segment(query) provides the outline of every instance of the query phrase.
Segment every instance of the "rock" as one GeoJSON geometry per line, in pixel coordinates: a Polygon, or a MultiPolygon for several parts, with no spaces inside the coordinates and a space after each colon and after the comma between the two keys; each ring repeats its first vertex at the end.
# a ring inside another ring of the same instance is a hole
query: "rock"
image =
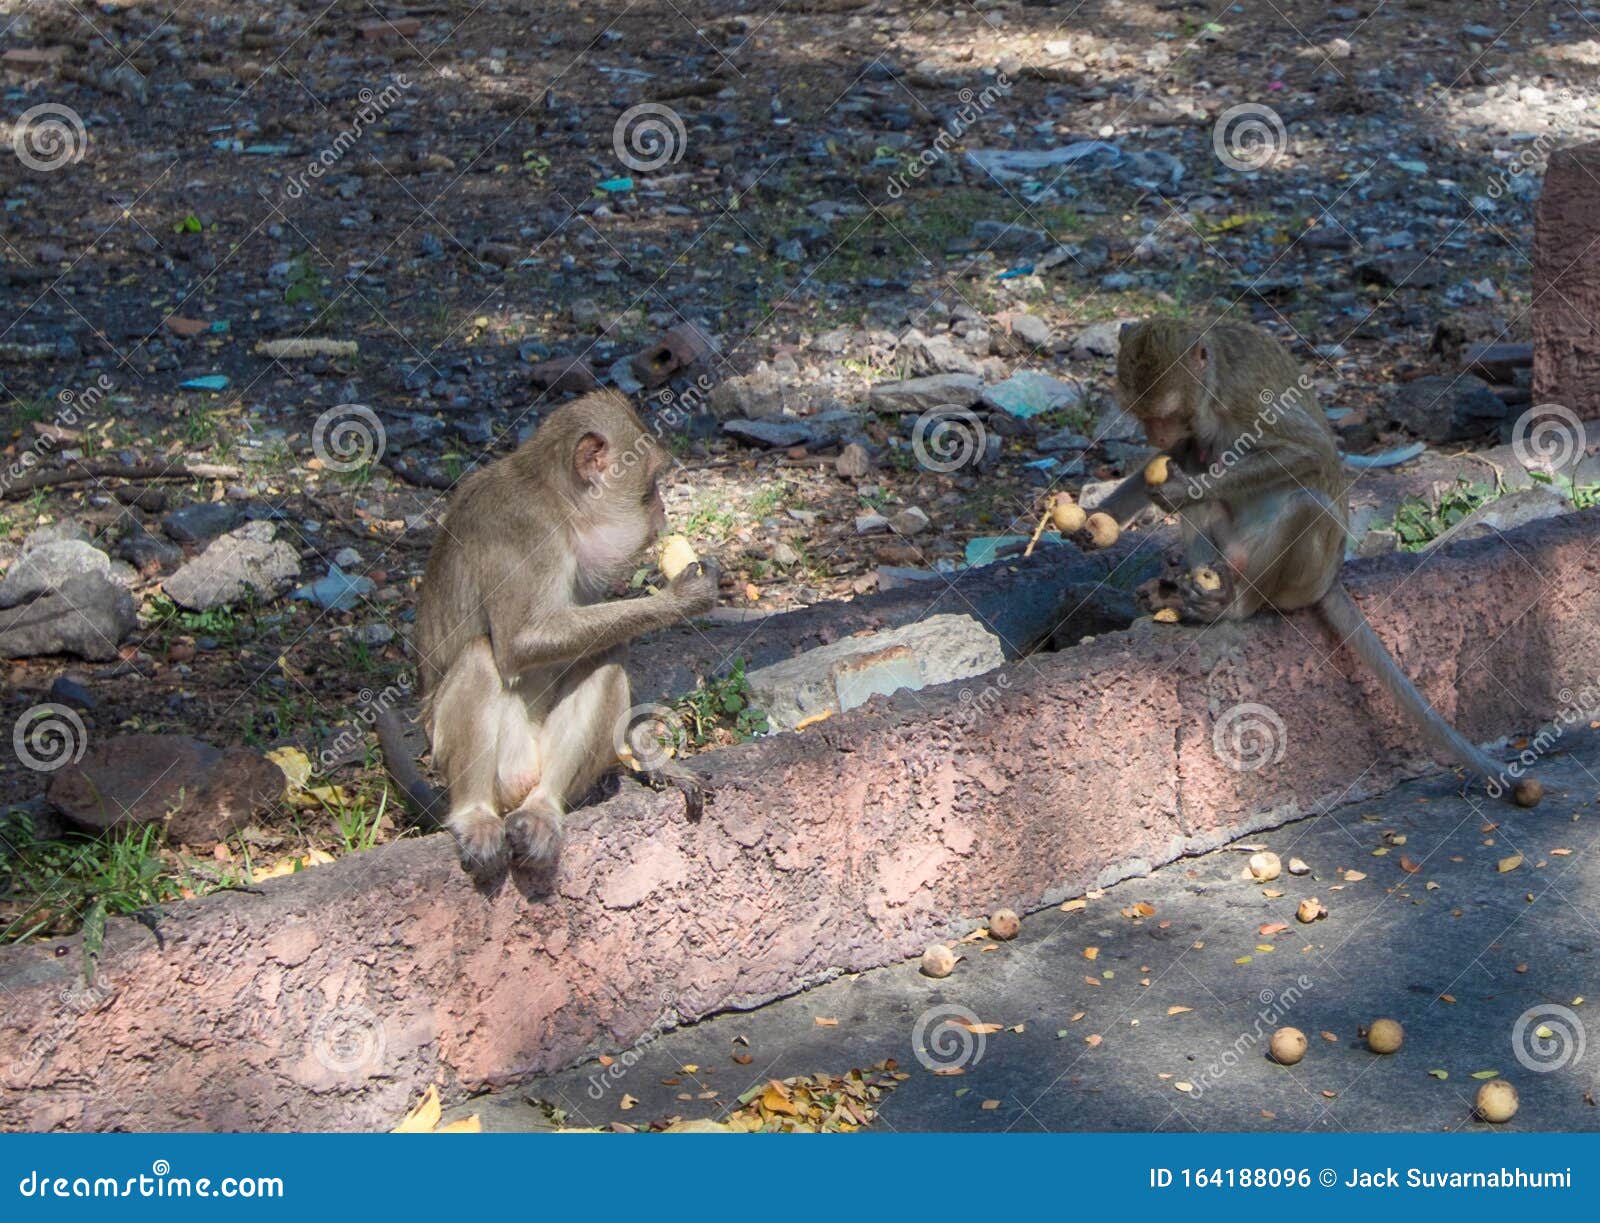
{"type": "Polygon", "coordinates": [[[849,443],[842,448],[835,462],[835,469],[840,476],[848,480],[857,481],[864,479],[873,470],[870,456],[866,449],[858,443],[849,443]]]}
{"type": "Polygon", "coordinates": [[[1444,273],[1439,260],[1411,252],[1394,252],[1360,261],[1354,265],[1353,271],[1358,282],[1374,284],[1385,287],[1404,287],[1414,289],[1433,287],[1442,282],[1444,273]]]}
{"type": "Polygon", "coordinates": [[[806,445],[811,433],[801,420],[758,420],[736,419],[723,422],[723,430],[733,436],[745,441],[773,448],[783,448],[806,445]]]}
{"type": "Polygon", "coordinates": [[[970,408],[978,402],[983,392],[983,380],[975,374],[951,373],[874,385],[869,392],[869,405],[873,410],[888,413],[919,413],[940,407],[961,409],[970,408]]]}
{"type": "Polygon", "coordinates": [[[529,368],[529,376],[535,386],[549,393],[574,395],[587,393],[598,389],[598,381],[585,359],[581,357],[560,357],[536,363],[529,368]]]}
{"type": "Polygon", "coordinates": [[[677,374],[707,360],[718,352],[715,341],[699,327],[687,321],[668,329],[657,343],[632,357],[632,371],[645,388],[654,388],[664,384],[677,374]]]}
{"type": "Polygon", "coordinates": [[[181,543],[205,543],[237,527],[243,517],[243,511],[232,502],[218,501],[185,505],[167,514],[162,520],[162,528],[169,537],[181,543]]]}
{"type": "Polygon", "coordinates": [[[276,764],[245,748],[222,749],[182,735],[131,734],[93,743],[80,761],[58,770],[47,789],[47,799],[71,823],[88,833],[163,823],[168,841],[198,846],[220,842],[240,829],[260,811],[282,797],[287,779],[276,764]]]}
{"type": "Polygon", "coordinates": [[[150,574],[181,562],[184,554],[180,548],[147,532],[139,522],[130,520],[130,526],[115,545],[115,556],[133,565],[141,574],[150,574]]]}
{"type": "Polygon", "coordinates": [[[1013,252],[1022,253],[1042,249],[1051,244],[1048,236],[1041,230],[1019,224],[990,220],[982,220],[974,223],[971,230],[971,238],[984,249],[999,252],[1013,252]]]}
{"type": "Polygon", "coordinates": [[[928,336],[913,328],[900,337],[897,353],[907,360],[908,371],[914,375],[923,376],[950,373],[978,375],[980,367],[974,358],[963,350],[947,335],[928,336]]]}
{"type": "Polygon", "coordinates": [[[69,653],[91,661],[108,661],[117,658],[119,644],[137,624],[137,610],[130,592],[102,574],[82,573],[69,578],[62,587],[19,606],[0,611],[0,657],[20,658],[69,653]]]}
{"type": "Polygon", "coordinates": [[[301,571],[297,552],[288,543],[274,539],[274,529],[270,521],[251,522],[215,540],[202,554],[186,564],[163,582],[163,591],[179,605],[192,610],[201,611],[238,602],[252,594],[270,600],[282,592],[301,571]]]}
{"type": "Polygon", "coordinates": [[[1035,444],[1035,449],[1044,454],[1052,454],[1064,451],[1083,451],[1093,447],[1093,439],[1069,429],[1063,429],[1039,439],[1035,444]]]}
{"type": "Polygon", "coordinates": [[[789,262],[796,263],[803,262],[806,257],[805,247],[798,239],[790,239],[776,244],[774,248],[774,254],[779,258],[789,262]]]}
{"type": "Polygon", "coordinates": [[[856,535],[865,535],[879,533],[889,530],[890,524],[889,519],[880,514],[868,512],[857,515],[854,521],[856,535]]]}
{"type": "Polygon", "coordinates": [[[379,622],[360,626],[351,632],[351,639],[363,645],[374,646],[381,646],[387,644],[395,638],[395,631],[386,624],[379,622]]]}
{"type": "Polygon", "coordinates": [[[92,695],[82,682],[68,675],[61,675],[56,678],[49,691],[48,700],[88,711],[94,710],[95,701],[92,695]]]}
{"type": "Polygon", "coordinates": [[[1096,358],[1108,358],[1116,356],[1119,345],[1119,336],[1123,320],[1112,320],[1094,324],[1076,333],[1068,342],[1068,353],[1075,360],[1084,360],[1096,358]]]}
{"type": "Polygon", "coordinates": [[[1400,385],[1387,406],[1388,417],[1417,437],[1436,444],[1475,438],[1494,432],[1507,415],[1507,406],[1482,379],[1466,374],[1449,377],[1428,376],[1400,385]]]}
{"type": "Polygon", "coordinates": [[[931,524],[929,517],[920,507],[912,506],[896,514],[890,521],[891,528],[897,534],[905,536],[915,536],[927,530],[931,524]]]}
{"type": "Polygon", "coordinates": [[[86,576],[109,581],[111,562],[107,555],[87,543],[74,539],[43,543],[30,550],[26,548],[0,581],[0,609],[11,608],[44,594],[61,589],[74,578],[86,576]]]}
{"type": "Polygon", "coordinates": [[[21,553],[27,553],[48,544],[64,542],[75,542],[92,545],[93,536],[91,530],[76,519],[65,519],[60,521],[38,527],[25,538],[21,546],[21,553]]]}
{"type": "Polygon", "coordinates": [[[940,614],[895,629],[834,642],[748,674],[756,705],[767,713],[769,725],[778,730],[792,729],[805,718],[826,712],[845,712],[875,696],[967,678],[993,670],[1005,661],[1000,640],[969,615],[940,614]]]}
{"type": "Polygon", "coordinates": [[[1037,371],[1019,371],[1004,381],[984,389],[981,402],[988,408],[1026,419],[1045,413],[1079,405],[1083,402],[1085,393],[1082,387],[1075,383],[1068,383],[1037,371]]]}

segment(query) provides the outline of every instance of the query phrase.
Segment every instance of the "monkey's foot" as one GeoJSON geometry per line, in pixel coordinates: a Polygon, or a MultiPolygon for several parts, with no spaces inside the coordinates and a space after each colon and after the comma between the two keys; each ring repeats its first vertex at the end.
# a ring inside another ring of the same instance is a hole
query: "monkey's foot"
{"type": "Polygon", "coordinates": [[[1137,592],[1140,605],[1149,613],[1170,609],[1177,612],[1183,622],[1198,624],[1211,624],[1225,617],[1234,597],[1231,580],[1224,570],[1201,567],[1193,570],[1181,569],[1144,583],[1137,592]]]}
{"type": "Polygon", "coordinates": [[[506,820],[506,837],[512,853],[519,864],[535,869],[544,870],[553,867],[559,858],[564,840],[560,813],[543,806],[523,806],[509,814],[506,820]]]}
{"type": "Polygon", "coordinates": [[[449,817],[448,825],[457,842],[463,868],[477,880],[491,880],[504,872],[507,866],[507,845],[506,830],[500,818],[486,808],[479,807],[449,817]]]}

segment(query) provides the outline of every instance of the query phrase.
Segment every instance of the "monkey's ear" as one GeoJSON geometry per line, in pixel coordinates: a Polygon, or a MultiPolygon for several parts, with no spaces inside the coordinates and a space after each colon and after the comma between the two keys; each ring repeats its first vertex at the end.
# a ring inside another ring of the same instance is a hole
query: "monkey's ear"
{"type": "Polygon", "coordinates": [[[1198,377],[1204,374],[1210,358],[1209,344],[1202,338],[1195,341],[1186,354],[1186,362],[1194,375],[1198,377]]]}
{"type": "Polygon", "coordinates": [[[593,484],[599,480],[609,464],[609,444],[604,435],[591,431],[580,436],[574,452],[574,472],[580,483],[593,484]]]}

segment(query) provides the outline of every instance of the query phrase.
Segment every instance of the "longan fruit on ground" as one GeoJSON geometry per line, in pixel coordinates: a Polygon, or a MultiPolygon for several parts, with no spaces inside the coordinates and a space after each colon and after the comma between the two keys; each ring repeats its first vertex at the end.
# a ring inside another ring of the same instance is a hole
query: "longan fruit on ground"
{"type": "Polygon", "coordinates": [[[1398,1022],[1388,1018],[1381,1018],[1373,1021],[1369,1027],[1366,1039],[1369,1049],[1378,1054],[1391,1054],[1399,1050],[1403,1042],[1404,1034],[1403,1028],[1398,1022]]]}
{"type": "Polygon", "coordinates": [[[1511,1083],[1503,1079],[1494,1079],[1484,1082],[1479,1088],[1476,1099],[1476,1113],[1483,1121],[1494,1123],[1502,1123],[1509,1120],[1517,1112],[1519,1105],[1518,1093],[1511,1083]]]}
{"type": "Polygon", "coordinates": [[[1247,864],[1250,875],[1258,882],[1266,882],[1277,878],[1281,872],[1281,860],[1277,854],[1267,851],[1262,851],[1251,855],[1247,864]]]}
{"type": "Polygon", "coordinates": [[[1116,543],[1120,535],[1120,528],[1115,520],[1109,515],[1102,512],[1097,512],[1087,516],[1085,527],[1095,548],[1106,548],[1116,543]]]}
{"type": "Polygon", "coordinates": [[[1513,799],[1516,805],[1527,808],[1535,806],[1541,801],[1543,794],[1542,784],[1534,778],[1523,778],[1513,790],[1513,799]]]}
{"type": "Polygon", "coordinates": [[[998,909],[991,917],[988,924],[989,933],[994,937],[1001,940],[1010,940],[1016,937],[1020,930],[1020,920],[1013,910],[1005,909],[998,909]]]}
{"type": "Polygon", "coordinates": [[[950,975],[956,965],[956,958],[951,949],[943,944],[932,944],[927,947],[921,959],[921,972],[932,978],[944,978],[950,975]]]}
{"type": "Polygon", "coordinates": [[[1287,1026],[1275,1030],[1269,1041],[1269,1051],[1273,1060],[1285,1066],[1297,1064],[1304,1056],[1308,1048],[1308,1040],[1304,1033],[1298,1028],[1287,1026]]]}

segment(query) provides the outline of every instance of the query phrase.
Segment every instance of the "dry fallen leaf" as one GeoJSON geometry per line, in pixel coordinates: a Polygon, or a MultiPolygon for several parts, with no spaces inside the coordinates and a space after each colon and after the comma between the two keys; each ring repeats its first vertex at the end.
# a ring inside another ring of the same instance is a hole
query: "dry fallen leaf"
{"type": "Polygon", "coordinates": [[[1499,860],[1497,867],[1499,873],[1506,873],[1514,870],[1523,864],[1524,858],[1522,854],[1518,853],[1499,860]]]}
{"type": "Polygon", "coordinates": [[[1177,1091],[1185,1093],[1191,1093],[1194,1089],[1193,1084],[1185,1081],[1174,1082],[1174,1086],[1177,1091]]]}
{"type": "Polygon", "coordinates": [[[1170,1016],[1191,1012],[1192,1008],[1180,1005],[1172,1005],[1167,1010],[1167,1015],[1170,1016]]]}
{"type": "Polygon", "coordinates": [[[1000,1107],[1001,1101],[997,1099],[989,1099],[982,1101],[981,1108],[986,1111],[993,1111],[1000,1107]]]}
{"type": "Polygon", "coordinates": [[[1402,855],[1399,864],[1402,870],[1409,874],[1414,874],[1419,872],[1422,868],[1421,864],[1414,861],[1407,856],[1402,855]]]}
{"type": "Polygon", "coordinates": [[[1091,1047],[1097,1047],[1103,1042],[1103,1036],[1099,1034],[1092,1034],[1085,1037],[1085,1042],[1091,1047]]]}
{"type": "Polygon", "coordinates": [[[1346,882],[1356,882],[1366,879],[1365,873],[1354,870],[1344,870],[1342,876],[1346,882]]]}
{"type": "Polygon", "coordinates": [[[624,1111],[631,1111],[638,1103],[637,1099],[625,1093],[619,1102],[619,1108],[624,1111]]]}
{"type": "Polygon", "coordinates": [[[1093,961],[1097,959],[1100,949],[1096,946],[1090,946],[1083,949],[1084,958],[1093,961]]]}
{"type": "Polygon", "coordinates": [[[814,1018],[814,1024],[818,1027],[837,1027],[839,1022],[837,1018],[826,1018],[818,1016],[814,1018]]]}
{"type": "Polygon", "coordinates": [[[1086,908],[1087,902],[1084,898],[1077,898],[1067,900],[1059,907],[1061,911],[1068,912],[1076,911],[1086,908]]]}
{"type": "Polygon", "coordinates": [[[430,1084],[426,1089],[421,1100],[410,1110],[406,1116],[391,1133],[430,1133],[436,1128],[442,1115],[442,1111],[437,1086],[430,1084]]]}
{"type": "Polygon", "coordinates": [[[1289,929],[1287,924],[1279,922],[1280,923],[1266,923],[1261,925],[1258,929],[1258,934],[1265,936],[1272,936],[1283,933],[1289,929]]]}

